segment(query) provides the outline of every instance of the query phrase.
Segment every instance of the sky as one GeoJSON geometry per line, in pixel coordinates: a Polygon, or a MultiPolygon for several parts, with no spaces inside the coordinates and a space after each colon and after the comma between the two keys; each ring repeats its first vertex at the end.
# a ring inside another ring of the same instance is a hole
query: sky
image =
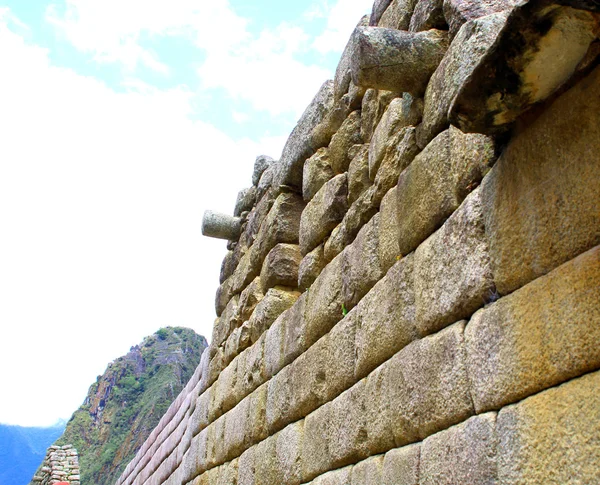
{"type": "Polygon", "coordinates": [[[85,398],[88,388],[110,363],[163,326],[186,326],[210,339],[215,316],[214,299],[226,242],[201,237],[201,219],[206,209],[232,213],[238,191],[250,185],[254,159],[262,153],[278,158],[288,134],[323,82],[332,77],[342,51],[357,21],[371,9],[372,0],[99,0],[0,0],[0,423],[41,427],[69,417],[85,398]]]}

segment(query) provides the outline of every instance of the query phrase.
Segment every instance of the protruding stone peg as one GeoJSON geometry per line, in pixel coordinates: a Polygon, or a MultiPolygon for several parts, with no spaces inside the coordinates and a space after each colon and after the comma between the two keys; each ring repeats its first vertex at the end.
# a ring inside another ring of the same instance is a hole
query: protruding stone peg
{"type": "Polygon", "coordinates": [[[429,79],[441,61],[448,47],[448,37],[447,32],[432,30],[416,33],[376,27],[358,27],[355,32],[355,40],[354,53],[351,60],[352,83],[361,87],[387,90],[397,92],[407,92],[418,98],[424,94],[429,79]]]}
{"type": "Polygon", "coordinates": [[[236,241],[238,240],[241,234],[241,220],[239,217],[235,217],[228,215],[208,210],[204,213],[202,225],[202,233],[204,236],[221,239],[236,241]]]}

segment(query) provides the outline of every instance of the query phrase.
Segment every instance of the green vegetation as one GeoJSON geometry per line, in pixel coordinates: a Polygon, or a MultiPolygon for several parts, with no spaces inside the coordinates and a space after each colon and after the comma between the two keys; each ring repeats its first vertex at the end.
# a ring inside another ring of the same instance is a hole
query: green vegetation
{"type": "Polygon", "coordinates": [[[90,388],[88,396],[82,406],[72,416],[62,437],[58,440],[57,444],[72,444],[79,450],[82,483],[101,485],[112,485],[135,454],[173,401],[192,376],[200,360],[201,353],[207,346],[206,340],[189,329],[180,327],[165,327],[146,339],[138,346],[132,348],[127,355],[114,361],[90,388]]]}

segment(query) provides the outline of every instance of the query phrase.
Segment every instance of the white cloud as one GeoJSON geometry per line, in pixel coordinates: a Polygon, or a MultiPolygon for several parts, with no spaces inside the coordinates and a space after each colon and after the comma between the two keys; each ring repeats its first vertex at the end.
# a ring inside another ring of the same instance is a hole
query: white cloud
{"type": "Polygon", "coordinates": [[[0,421],[24,424],[49,424],[59,416],[65,417],[80,404],[96,375],[102,373],[108,361],[126,352],[129,347],[164,325],[187,325],[210,338],[214,316],[213,301],[218,282],[220,260],[225,252],[225,243],[201,237],[200,231],[202,212],[208,208],[231,213],[237,190],[249,184],[254,156],[266,150],[281,150],[282,138],[235,141],[206,122],[189,120],[191,93],[184,88],[162,91],[132,80],[126,93],[116,93],[99,81],[50,65],[47,50],[26,43],[23,37],[8,29],[5,15],[0,21],[0,106],[0,161],[0,306],[2,333],[0,348],[0,387],[9,399],[0,399],[0,421]]]}
{"type": "Polygon", "coordinates": [[[328,8],[327,20],[327,27],[325,31],[314,40],[313,44],[313,48],[319,52],[324,54],[332,52],[342,52],[346,45],[355,26],[364,15],[371,13],[373,0],[339,0],[328,8]]]}

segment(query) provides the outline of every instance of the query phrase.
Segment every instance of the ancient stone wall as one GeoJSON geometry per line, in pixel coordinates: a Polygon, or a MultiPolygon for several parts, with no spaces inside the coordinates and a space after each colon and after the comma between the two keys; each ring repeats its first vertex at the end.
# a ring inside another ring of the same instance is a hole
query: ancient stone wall
{"type": "Polygon", "coordinates": [[[333,80],[324,84],[290,136],[279,161],[258,157],[251,187],[240,193],[232,219],[210,216],[211,234],[237,234],[223,263],[212,342],[195,375],[117,483],[121,485],[163,484],[176,485],[371,485],[600,483],[600,144],[599,4],[593,1],[376,0],[371,17],[362,19],[349,41],[333,80]]]}
{"type": "Polygon", "coordinates": [[[74,485],[80,485],[80,472],[78,458],[78,452],[72,445],[58,446],[52,445],[48,450],[45,458],[40,468],[32,479],[32,483],[40,485],[53,485],[57,484],[74,485]]]}

